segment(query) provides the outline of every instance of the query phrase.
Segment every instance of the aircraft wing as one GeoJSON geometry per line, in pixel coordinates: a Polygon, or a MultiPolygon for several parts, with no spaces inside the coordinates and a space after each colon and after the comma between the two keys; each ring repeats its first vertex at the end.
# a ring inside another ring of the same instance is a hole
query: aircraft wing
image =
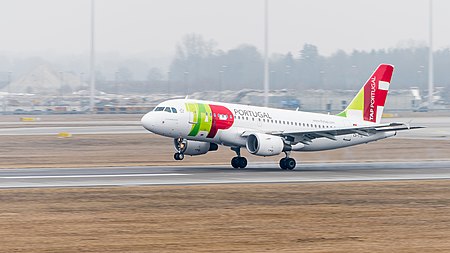
{"type": "Polygon", "coordinates": [[[357,126],[341,128],[324,129],[320,130],[302,131],[286,131],[272,132],[267,134],[277,135],[285,137],[286,139],[296,143],[300,142],[306,145],[310,144],[313,139],[322,138],[327,138],[332,140],[336,140],[336,136],[351,134],[358,134],[364,136],[369,136],[374,134],[378,132],[385,132],[407,130],[413,129],[424,128],[419,126],[410,126],[404,123],[389,123],[387,124],[380,124],[365,126],[357,126]]]}

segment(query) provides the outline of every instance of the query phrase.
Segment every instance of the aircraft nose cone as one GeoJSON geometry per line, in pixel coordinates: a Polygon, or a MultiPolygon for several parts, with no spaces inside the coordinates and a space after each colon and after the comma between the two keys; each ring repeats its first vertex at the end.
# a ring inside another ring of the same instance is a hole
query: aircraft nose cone
{"type": "Polygon", "coordinates": [[[144,115],[141,119],[141,124],[142,122],[143,127],[149,131],[152,131],[152,129],[154,126],[154,116],[153,112],[148,112],[148,113],[144,115]]]}

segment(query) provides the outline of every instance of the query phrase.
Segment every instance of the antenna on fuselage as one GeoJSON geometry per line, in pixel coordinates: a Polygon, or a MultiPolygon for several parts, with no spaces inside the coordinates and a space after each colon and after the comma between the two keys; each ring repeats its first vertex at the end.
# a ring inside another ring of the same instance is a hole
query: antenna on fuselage
{"type": "Polygon", "coordinates": [[[186,95],[185,99],[188,99],[188,95],[186,95]]]}
{"type": "Polygon", "coordinates": [[[298,107],[297,106],[296,111],[299,111],[300,108],[298,107]]]}

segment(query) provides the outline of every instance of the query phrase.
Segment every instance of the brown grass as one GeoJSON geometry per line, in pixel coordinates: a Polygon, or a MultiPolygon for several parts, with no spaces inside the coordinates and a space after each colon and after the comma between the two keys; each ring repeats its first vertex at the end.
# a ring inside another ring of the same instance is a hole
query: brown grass
{"type": "MultiPolygon", "coordinates": [[[[56,136],[0,136],[1,149],[0,154],[0,168],[52,167],[91,166],[166,165],[221,164],[228,164],[235,153],[226,147],[220,147],[218,152],[211,152],[206,155],[193,157],[186,157],[183,162],[173,161],[173,143],[171,139],[150,134],[97,135],[76,135],[71,138],[60,138],[56,136]]],[[[292,153],[299,162],[338,162],[361,161],[399,161],[422,160],[448,160],[450,151],[450,140],[414,140],[393,138],[372,143],[337,150],[308,153],[292,153]]],[[[276,163],[283,155],[268,158],[251,156],[244,149],[243,153],[249,160],[250,164],[255,161],[272,162],[276,163]]]]}
{"type": "Polygon", "coordinates": [[[0,252],[450,252],[450,180],[436,181],[317,183],[248,185],[172,186],[150,187],[50,189],[17,189],[0,191],[0,252]]]}

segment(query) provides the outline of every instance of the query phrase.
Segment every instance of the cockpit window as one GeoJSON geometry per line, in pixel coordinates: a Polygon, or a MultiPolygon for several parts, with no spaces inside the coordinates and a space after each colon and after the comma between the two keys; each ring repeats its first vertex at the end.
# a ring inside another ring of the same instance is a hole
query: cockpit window
{"type": "Polygon", "coordinates": [[[156,111],[163,111],[164,109],[164,107],[157,107],[153,110],[156,111]]]}
{"type": "Polygon", "coordinates": [[[171,113],[171,108],[170,107],[166,107],[164,111],[167,112],[171,113]]]}
{"type": "Polygon", "coordinates": [[[177,110],[175,108],[171,108],[173,113],[177,113],[177,110]]]}

